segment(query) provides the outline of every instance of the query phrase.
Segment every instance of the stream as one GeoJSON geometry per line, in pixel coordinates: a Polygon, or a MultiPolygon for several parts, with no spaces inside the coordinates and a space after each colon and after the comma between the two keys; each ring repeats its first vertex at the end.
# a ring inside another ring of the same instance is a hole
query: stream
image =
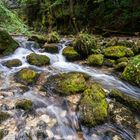
{"type": "Polygon", "coordinates": [[[69,72],[73,71],[86,73],[103,86],[105,90],[113,89],[117,89],[123,91],[124,93],[134,97],[140,99],[140,88],[133,86],[126,82],[121,80],[116,76],[108,72],[106,72],[101,69],[97,69],[86,66],[81,65],[77,63],[67,62],[65,58],[62,54],[63,49],[70,43],[70,40],[64,39],[58,44],[59,52],[58,54],[52,54],[44,52],[40,49],[36,43],[32,41],[27,41],[26,37],[17,37],[15,38],[19,43],[19,48],[11,55],[4,57],[0,59],[0,71],[1,75],[0,82],[0,92],[5,92],[3,93],[10,94],[3,99],[0,98],[0,105],[3,105],[3,110],[7,110],[7,107],[3,104],[10,104],[11,106],[19,99],[29,99],[33,101],[34,105],[34,110],[28,114],[24,111],[20,111],[14,108],[10,109],[10,113],[12,114],[12,118],[5,121],[0,127],[8,130],[9,132],[3,140],[30,140],[26,134],[29,134],[32,140],[112,140],[111,136],[106,132],[110,132],[121,135],[124,139],[129,140],[135,140],[131,133],[112,124],[105,123],[104,125],[99,126],[89,129],[80,125],[78,121],[78,117],[72,106],[69,105],[66,98],[53,94],[48,91],[47,95],[43,91],[39,91],[36,87],[29,87],[29,90],[19,95],[20,90],[13,80],[15,73],[24,68],[29,67],[34,69],[39,72],[44,72],[48,76],[59,73],[64,72],[69,72]],[[31,65],[26,61],[26,56],[33,52],[48,56],[50,59],[50,65],[43,67],[39,67],[31,65]],[[5,61],[13,59],[20,59],[22,63],[22,66],[14,67],[10,69],[2,65],[5,61]],[[37,138],[36,133],[38,136],[37,138]]]}

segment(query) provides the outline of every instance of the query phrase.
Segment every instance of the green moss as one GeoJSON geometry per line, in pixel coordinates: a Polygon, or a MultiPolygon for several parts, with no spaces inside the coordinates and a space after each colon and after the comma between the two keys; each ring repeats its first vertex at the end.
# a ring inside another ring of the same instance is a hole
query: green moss
{"type": "Polygon", "coordinates": [[[115,70],[119,71],[123,71],[127,65],[127,62],[121,62],[117,64],[114,68],[115,70]]]}
{"type": "Polygon", "coordinates": [[[92,54],[94,55],[90,55],[87,60],[87,63],[92,66],[101,66],[103,64],[104,60],[104,56],[101,54],[92,54]]]}
{"type": "Polygon", "coordinates": [[[0,140],[2,140],[4,137],[4,130],[2,129],[0,129],[0,140]]]}
{"type": "Polygon", "coordinates": [[[27,61],[32,65],[40,66],[44,66],[50,63],[50,60],[47,56],[43,55],[39,55],[35,53],[31,53],[31,54],[27,56],[27,61]]]}
{"type": "Polygon", "coordinates": [[[116,61],[112,59],[105,59],[104,61],[104,65],[109,67],[113,67],[115,65],[116,61]]]}
{"type": "Polygon", "coordinates": [[[76,37],[73,42],[74,49],[78,52],[81,56],[86,57],[92,53],[94,49],[95,51],[97,48],[96,42],[92,35],[87,34],[89,33],[84,33],[80,32],[76,37]]]}
{"type": "Polygon", "coordinates": [[[60,42],[60,38],[59,34],[55,31],[54,31],[50,33],[49,33],[47,37],[47,42],[50,43],[59,43],[60,42]]]}
{"type": "Polygon", "coordinates": [[[116,100],[117,101],[126,106],[130,108],[131,110],[136,111],[136,113],[140,114],[140,100],[127,95],[117,90],[112,90],[110,94],[109,94],[111,98],[115,98],[116,100]]]}
{"type": "Polygon", "coordinates": [[[12,38],[6,31],[2,30],[0,30],[0,55],[8,55],[14,52],[17,47],[18,47],[18,43],[14,40],[12,38]]]}
{"type": "Polygon", "coordinates": [[[46,52],[53,53],[58,53],[59,51],[57,45],[58,44],[50,43],[52,44],[44,43],[46,44],[42,47],[44,48],[46,52]]]}
{"type": "Polygon", "coordinates": [[[12,59],[14,60],[9,60],[3,64],[8,67],[8,68],[21,66],[22,64],[22,62],[18,59],[12,59]]]}
{"type": "Polygon", "coordinates": [[[28,111],[32,109],[33,108],[33,104],[31,100],[23,99],[25,100],[18,101],[16,104],[16,108],[18,109],[22,109],[26,111],[28,111]]]}
{"type": "Polygon", "coordinates": [[[131,49],[124,46],[113,46],[111,47],[105,48],[104,50],[104,54],[106,57],[115,58],[120,58],[126,56],[133,56],[134,54],[132,50],[131,49]]]}
{"type": "Polygon", "coordinates": [[[73,72],[69,72],[71,73],[63,73],[58,75],[50,76],[47,80],[46,84],[44,85],[48,87],[48,86],[53,89],[54,93],[57,93],[63,96],[72,95],[70,94],[75,94],[83,92],[86,88],[86,84],[87,76],[85,74],[81,73],[73,72]]]}
{"type": "Polygon", "coordinates": [[[136,84],[136,85],[140,86],[140,55],[136,55],[138,56],[133,57],[129,62],[125,69],[124,70],[122,74],[122,77],[123,79],[128,81],[132,83],[132,84],[136,84]]]}
{"type": "Polygon", "coordinates": [[[127,57],[123,57],[116,60],[118,61],[115,62],[119,63],[124,62],[128,62],[129,61],[127,57]]]}
{"type": "Polygon", "coordinates": [[[10,116],[8,113],[0,111],[0,123],[3,121],[7,120],[10,116]]]}
{"type": "Polygon", "coordinates": [[[28,84],[32,84],[35,83],[36,79],[37,79],[38,75],[34,70],[25,68],[25,69],[20,70],[16,75],[16,77],[17,81],[28,85],[28,84]]]}
{"type": "Polygon", "coordinates": [[[74,48],[69,46],[70,47],[66,47],[63,51],[63,55],[67,58],[66,59],[70,61],[74,61],[79,60],[80,56],[77,52],[77,51],[74,50],[74,48]]]}
{"type": "Polygon", "coordinates": [[[91,87],[87,88],[82,95],[82,97],[79,104],[79,111],[80,119],[83,125],[90,127],[96,126],[97,125],[103,123],[107,116],[108,115],[107,110],[108,104],[105,98],[105,93],[101,87],[101,86],[95,83],[93,83],[91,87]]]}

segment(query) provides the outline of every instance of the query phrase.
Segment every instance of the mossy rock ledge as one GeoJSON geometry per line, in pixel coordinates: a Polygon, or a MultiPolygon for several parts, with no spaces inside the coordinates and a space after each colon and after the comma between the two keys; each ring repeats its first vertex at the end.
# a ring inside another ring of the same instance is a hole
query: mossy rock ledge
{"type": "Polygon", "coordinates": [[[27,56],[27,60],[29,64],[39,66],[44,66],[49,64],[50,63],[50,59],[46,56],[44,55],[40,55],[35,53],[31,53],[31,54],[27,56]]]}
{"type": "Polygon", "coordinates": [[[18,59],[12,59],[14,60],[9,60],[4,63],[5,66],[9,68],[13,67],[17,67],[22,65],[22,62],[18,59]]]}
{"type": "Polygon", "coordinates": [[[47,43],[46,42],[42,48],[46,51],[44,52],[53,53],[58,53],[59,51],[58,47],[56,43],[50,43],[52,44],[47,43]]]}
{"type": "Polygon", "coordinates": [[[18,43],[5,31],[0,29],[0,56],[3,56],[11,54],[17,49],[18,45],[18,43]]]}
{"type": "Polygon", "coordinates": [[[68,61],[75,61],[80,59],[80,56],[77,51],[75,51],[73,47],[67,46],[69,47],[64,48],[63,53],[63,54],[66,58],[68,61]]]}
{"type": "Polygon", "coordinates": [[[106,119],[108,115],[108,110],[107,112],[108,104],[105,97],[105,93],[101,86],[99,84],[95,83],[94,83],[82,93],[82,97],[79,103],[78,109],[79,111],[79,118],[82,124],[89,127],[93,127],[99,124],[102,124],[106,119]]]}
{"type": "Polygon", "coordinates": [[[125,68],[123,72],[121,78],[122,76],[122,80],[123,79],[127,81],[128,81],[134,85],[134,84],[140,87],[140,55],[136,55],[138,56],[133,57],[129,62],[125,68]]]}
{"type": "Polygon", "coordinates": [[[111,46],[113,47],[108,47],[104,49],[104,53],[105,57],[116,59],[118,58],[125,57],[125,56],[128,57],[134,56],[134,54],[132,50],[131,49],[124,46],[111,46]]]}
{"type": "Polygon", "coordinates": [[[53,93],[59,94],[59,95],[63,96],[67,96],[73,94],[82,93],[86,88],[86,81],[87,81],[89,77],[86,75],[82,73],[75,72],[72,72],[68,73],[64,73],[56,75],[55,75],[48,77],[47,81],[44,85],[45,90],[46,89],[50,88],[49,89],[53,91],[53,93]]]}
{"type": "Polygon", "coordinates": [[[16,81],[22,83],[26,85],[31,85],[35,83],[39,75],[37,72],[29,68],[25,68],[23,69],[18,72],[17,73],[15,76],[16,81]]]}

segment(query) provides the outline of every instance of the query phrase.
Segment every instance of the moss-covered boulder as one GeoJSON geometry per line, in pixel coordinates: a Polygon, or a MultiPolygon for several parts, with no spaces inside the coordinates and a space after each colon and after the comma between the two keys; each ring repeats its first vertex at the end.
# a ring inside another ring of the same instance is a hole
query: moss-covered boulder
{"type": "Polygon", "coordinates": [[[133,57],[129,62],[125,68],[123,72],[121,78],[122,76],[122,79],[126,80],[132,83],[133,84],[135,84],[139,86],[140,88],[140,55],[136,55],[138,56],[133,57]]]}
{"type": "Polygon", "coordinates": [[[88,76],[82,73],[72,72],[68,73],[64,73],[56,75],[50,76],[47,80],[47,81],[44,85],[44,87],[48,89],[48,88],[52,90],[53,92],[62,95],[60,96],[65,96],[73,94],[75,94],[83,92],[86,88],[86,81],[88,78],[88,76]]]}
{"type": "Polygon", "coordinates": [[[9,60],[4,63],[4,65],[8,67],[8,68],[21,66],[22,64],[22,62],[18,59],[12,59],[14,60],[9,60]]]}
{"type": "Polygon", "coordinates": [[[129,62],[129,59],[127,57],[123,57],[118,59],[117,59],[116,63],[127,62],[129,62]]]}
{"type": "Polygon", "coordinates": [[[117,102],[110,102],[109,104],[109,108],[108,108],[110,116],[110,122],[118,126],[119,128],[120,126],[123,130],[123,128],[132,132],[135,133],[136,127],[135,128],[136,123],[134,115],[131,111],[130,109],[125,106],[117,102]]]}
{"type": "Polygon", "coordinates": [[[108,104],[105,97],[105,93],[101,86],[95,83],[93,83],[91,87],[87,88],[82,95],[82,97],[79,104],[78,109],[79,107],[79,115],[81,123],[86,126],[91,127],[92,127],[99,124],[103,123],[107,117],[108,113],[107,111],[108,105],[108,104]]]}
{"type": "Polygon", "coordinates": [[[27,56],[27,60],[29,64],[39,66],[44,66],[50,63],[50,59],[46,56],[44,55],[40,55],[35,53],[31,53],[31,54],[27,56]]]}
{"type": "Polygon", "coordinates": [[[59,51],[57,44],[53,43],[50,44],[46,43],[45,43],[43,47],[44,50],[49,53],[58,53],[59,51]]]}
{"type": "Polygon", "coordinates": [[[121,92],[117,90],[112,90],[109,95],[110,98],[114,98],[114,99],[122,104],[126,105],[128,107],[132,110],[135,111],[140,114],[140,100],[130,96],[121,92]]]}
{"type": "Polygon", "coordinates": [[[59,43],[60,42],[60,38],[59,34],[55,31],[51,32],[50,32],[47,37],[47,42],[50,43],[59,43]]]}
{"type": "Polygon", "coordinates": [[[17,81],[26,85],[32,84],[35,83],[38,77],[38,73],[33,70],[28,68],[25,68],[21,70],[15,75],[15,77],[17,81]]]}
{"type": "Polygon", "coordinates": [[[75,61],[80,59],[80,56],[77,51],[74,50],[74,48],[69,46],[69,47],[64,48],[63,53],[63,54],[66,58],[68,61],[75,61]]]}
{"type": "Polygon", "coordinates": [[[103,64],[104,60],[104,56],[101,54],[93,54],[89,56],[87,60],[87,64],[93,66],[101,66],[103,64]]]}
{"type": "Polygon", "coordinates": [[[112,59],[105,59],[104,61],[104,65],[109,67],[113,67],[115,65],[116,61],[112,59]]]}
{"type": "Polygon", "coordinates": [[[86,33],[84,33],[80,32],[76,37],[73,42],[74,49],[83,57],[87,57],[88,55],[92,54],[93,50],[96,50],[97,48],[96,42],[93,36],[86,33]]]}
{"type": "Polygon", "coordinates": [[[32,110],[33,106],[33,102],[30,100],[24,99],[19,101],[18,101],[15,106],[16,106],[17,109],[21,109],[27,111],[32,110]]]}
{"type": "Polygon", "coordinates": [[[8,119],[10,116],[8,113],[0,111],[0,123],[8,119]]]}
{"type": "Polygon", "coordinates": [[[107,57],[117,59],[115,58],[120,58],[125,56],[130,57],[128,56],[133,56],[134,54],[132,50],[131,49],[124,46],[114,46],[106,48],[104,50],[104,55],[107,57]]]}
{"type": "Polygon", "coordinates": [[[117,72],[118,71],[123,72],[123,71],[127,65],[127,62],[121,62],[117,64],[114,68],[117,72]]]}
{"type": "Polygon", "coordinates": [[[14,52],[18,46],[18,43],[5,31],[0,29],[0,54],[1,56],[6,55],[8,55],[14,52]]]}

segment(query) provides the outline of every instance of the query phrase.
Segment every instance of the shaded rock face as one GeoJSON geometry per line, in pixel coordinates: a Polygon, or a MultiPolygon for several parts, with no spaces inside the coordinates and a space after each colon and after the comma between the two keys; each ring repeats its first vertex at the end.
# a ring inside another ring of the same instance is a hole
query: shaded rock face
{"type": "Polygon", "coordinates": [[[44,66],[50,63],[50,60],[47,56],[43,55],[39,55],[35,53],[31,53],[31,54],[27,56],[27,61],[32,65],[40,66],[44,66]]]}
{"type": "Polygon", "coordinates": [[[73,72],[69,72],[71,73],[63,73],[58,75],[50,76],[47,80],[47,81],[44,86],[45,88],[49,88],[50,89],[56,93],[60,94],[62,96],[66,96],[72,94],[80,93],[84,91],[86,88],[86,81],[88,78],[85,74],[81,73],[73,72]]]}
{"type": "Polygon", "coordinates": [[[135,127],[136,123],[135,118],[133,114],[128,108],[117,102],[111,102],[109,105],[109,110],[111,122],[116,124],[117,125],[122,128],[124,128],[131,131],[131,132],[135,133],[136,129],[136,125],[135,127]]]}
{"type": "Polygon", "coordinates": [[[58,44],[52,43],[51,44],[45,43],[43,47],[42,47],[46,52],[53,53],[58,53],[59,51],[57,45],[58,44]]]}
{"type": "Polygon", "coordinates": [[[79,108],[79,117],[82,124],[89,127],[92,127],[99,124],[103,123],[107,117],[108,113],[107,111],[108,105],[108,104],[105,98],[105,93],[101,86],[95,83],[94,83],[90,86],[92,87],[87,88],[82,95],[82,97],[79,103],[78,110],[79,108]]]}
{"type": "Polygon", "coordinates": [[[63,54],[66,58],[68,61],[75,61],[80,59],[80,56],[77,51],[74,50],[74,48],[69,46],[70,47],[66,47],[63,51],[63,54]]]}
{"type": "Polygon", "coordinates": [[[26,85],[30,85],[35,83],[38,77],[38,73],[33,70],[28,68],[25,68],[21,70],[16,74],[15,78],[17,81],[18,82],[22,83],[26,85]]]}
{"type": "Polygon", "coordinates": [[[132,50],[131,49],[124,46],[113,46],[111,47],[105,48],[104,51],[104,55],[107,57],[116,59],[119,58],[126,56],[130,57],[128,56],[134,56],[134,54],[132,50]]]}
{"type": "Polygon", "coordinates": [[[18,43],[14,40],[12,38],[6,31],[2,30],[0,30],[0,54],[1,56],[8,55],[14,52],[18,46],[18,43]]]}
{"type": "Polygon", "coordinates": [[[122,74],[122,77],[123,79],[128,81],[132,83],[133,84],[135,84],[139,86],[140,88],[140,55],[136,55],[138,56],[133,57],[129,62],[125,69],[124,70],[122,74]]]}
{"type": "Polygon", "coordinates": [[[139,114],[140,114],[140,100],[133,97],[131,97],[117,90],[112,90],[110,94],[109,95],[110,98],[114,98],[114,99],[122,104],[127,105],[125,106],[130,107],[128,108],[134,111],[139,114]]]}
{"type": "Polygon", "coordinates": [[[8,68],[21,66],[22,64],[22,62],[18,59],[12,59],[14,60],[9,60],[4,63],[4,65],[8,67],[8,68]]]}

